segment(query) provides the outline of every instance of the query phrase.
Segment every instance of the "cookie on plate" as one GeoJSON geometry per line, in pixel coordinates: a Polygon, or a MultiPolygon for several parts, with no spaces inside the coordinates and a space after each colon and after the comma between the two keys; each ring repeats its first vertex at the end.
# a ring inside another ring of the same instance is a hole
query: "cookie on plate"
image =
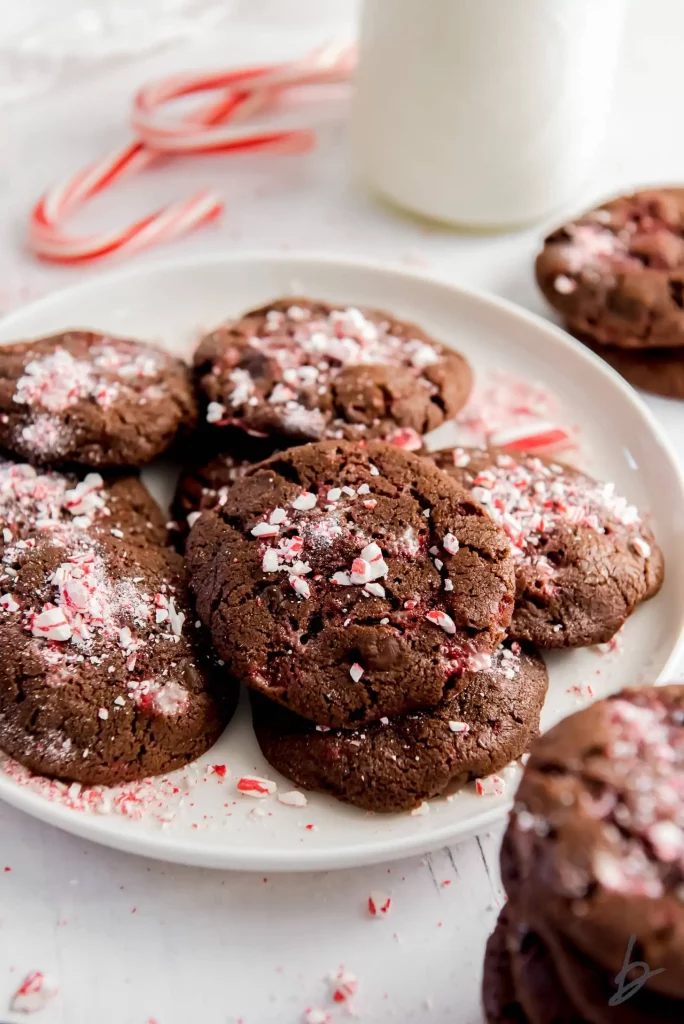
{"type": "Polygon", "coordinates": [[[564,1020],[628,1023],[680,1020],[684,991],[684,909],[681,892],[684,853],[682,779],[684,768],[684,685],[624,690],[567,718],[536,742],[517,794],[501,853],[502,875],[509,902],[491,942],[485,970],[485,1001],[490,1022],[507,1019],[496,1015],[496,993],[512,989],[526,1021],[546,1021],[551,990],[564,1002],[564,1020]],[[607,1002],[620,992],[619,979],[628,955],[628,963],[644,962],[651,973],[643,987],[617,1006],[607,1002]],[[508,967],[508,977],[502,986],[498,976],[508,967]]]}
{"type": "Polygon", "coordinates": [[[684,398],[684,348],[673,348],[627,349],[622,347],[596,344],[585,336],[576,333],[576,337],[611,366],[633,386],[664,397],[680,399],[684,398]]]}
{"type": "Polygon", "coordinates": [[[188,605],[182,559],[158,541],[164,535],[151,499],[137,478],[122,478],[109,487],[96,472],[81,480],[58,473],[38,473],[30,465],[0,463],[0,673],[0,749],[40,774],[91,784],[110,785],[168,771],[198,757],[214,743],[231,713],[236,699],[236,685],[221,679],[209,655],[197,653],[197,631],[188,605]]]}
{"type": "MultiPolygon", "coordinates": [[[[280,439],[280,447],[274,447],[275,438],[256,438],[239,429],[226,428],[226,435],[221,446],[222,450],[204,462],[199,462],[195,459],[186,460],[186,465],[178,481],[172,505],[172,514],[176,539],[182,544],[187,537],[188,531],[201,512],[223,503],[228,489],[254,465],[290,446],[286,439],[280,439]]],[[[414,431],[403,428],[390,431],[390,442],[404,450],[422,454],[426,452],[422,438],[414,431]]]]}
{"type": "Polygon", "coordinates": [[[224,504],[201,515],[190,532],[186,555],[199,617],[211,633],[215,647],[232,672],[247,685],[321,725],[349,728],[439,702],[449,690],[460,687],[463,673],[498,647],[510,622],[514,593],[514,574],[506,537],[483,509],[458,484],[427,461],[382,442],[354,443],[326,441],[290,449],[249,470],[227,493],[224,504]]]}
{"type": "Polygon", "coordinates": [[[218,427],[237,425],[258,435],[278,435],[291,443],[331,439],[387,438],[395,428],[407,428],[419,436],[453,417],[468,399],[473,375],[463,355],[438,343],[418,327],[379,310],[342,306],[304,298],[284,298],[272,302],[216,329],[201,342],[194,359],[198,387],[205,400],[205,418],[218,427]]]}
{"type": "Polygon", "coordinates": [[[467,674],[464,689],[440,702],[434,709],[407,714],[352,730],[322,730],[263,697],[253,695],[254,731],[267,762],[302,788],[324,792],[362,808],[383,813],[409,809],[448,790],[455,791],[469,781],[495,773],[526,752],[538,732],[540,714],[548,683],[545,665],[537,653],[515,642],[499,648],[491,657],[489,667],[467,674]]]}
{"type": "Polygon", "coordinates": [[[508,536],[516,568],[516,602],[510,634],[544,648],[585,646],[609,641],[640,602],[654,595],[663,583],[663,557],[649,526],[635,507],[615,493],[613,484],[597,482],[579,471],[535,455],[479,449],[455,448],[432,454],[433,460],[486,507],[508,536]]]}
{"type": "Polygon", "coordinates": [[[177,484],[171,507],[174,528],[180,541],[184,541],[191,526],[202,511],[214,508],[223,502],[228,489],[251,467],[269,457],[277,451],[269,439],[254,438],[242,430],[226,428],[225,443],[218,452],[202,430],[193,445],[192,437],[188,439],[184,467],[177,484]]]}
{"type": "Polygon", "coordinates": [[[183,362],[151,344],[84,331],[71,331],[50,337],[0,346],[0,447],[37,465],[73,463],[97,468],[142,466],[171,446],[179,430],[191,427],[196,420],[196,407],[188,369],[183,362]]]}
{"type": "Polygon", "coordinates": [[[684,346],[684,188],[664,188],[646,190],[611,200],[551,233],[546,239],[536,262],[537,281],[548,302],[559,311],[571,331],[588,337],[598,344],[643,350],[684,346]]]}

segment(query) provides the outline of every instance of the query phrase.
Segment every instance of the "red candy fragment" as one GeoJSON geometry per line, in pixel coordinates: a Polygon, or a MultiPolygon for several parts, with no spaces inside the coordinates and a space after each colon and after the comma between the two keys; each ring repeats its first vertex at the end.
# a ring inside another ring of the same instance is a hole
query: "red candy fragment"
{"type": "Polygon", "coordinates": [[[368,909],[371,916],[386,916],[390,911],[392,900],[390,895],[381,891],[372,891],[368,899],[368,909]]]}
{"type": "Polygon", "coordinates": [[[242,776],[237,783],[237,788],[239,792],[257,798],[263,798],[276,792],[277,788],[276,783],[270,780],[254,776],[242,776]]]}
{"type": "Polygon", "coordinates": [[[26,977],[11,999],[10,1010],[16,1013],[33,1013],[44,1009],[47,1004],[56,994],[56,988],[48,982],[43,973],[39,971],[32,971],[26,977]]]}

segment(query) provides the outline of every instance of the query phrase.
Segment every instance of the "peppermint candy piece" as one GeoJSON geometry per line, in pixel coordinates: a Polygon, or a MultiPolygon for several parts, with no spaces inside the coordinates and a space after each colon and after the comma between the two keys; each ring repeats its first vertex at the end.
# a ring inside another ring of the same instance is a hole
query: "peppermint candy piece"
{"type": "Polygon", "coordinates": [[[390,894],[380,891],[372,891],[369,896],[368,901],[368,908],[370,915],[376,917],[387,916],[391,909],[392,901],[390,894]]]}
{"type": "Polygon", "coordinates": [[[443,537],[443,548],[450,554],[455,555],[459,550],[460,545],[458,539],[450,532],[443,537]]]}
{"type": "Polygon", "coordinates": [[[57,994],[57,988],[39,971],[31,971],[13,995],[10,1005],[10,1010],[15,1013],[33,1013],[43,1010],[51,999],[57,994]]]}
{"type": "Polygon", "coordinates": [[[218,423],[225,417],[226,411],[225,406],[217,402],[213,401],[208,404],[206,416],[207,422],[213,424],[218,423]]]}
{"type": "Polygon", "coordinates": [[[482,796],[500,796],[505,793],[506,785],[505,780],[500,776],[495,774],[481,779],[477,779],[475,785],[477,795],[482,796]]]}
{"type": "Polygon", "coordinates": [[[311,590],[308,582],[301,577],[293,575],[289,577],[289,581],[296,594],[301,597],[307,599],[311,597],[311,590]]]}
{"type": "Polygon", "coordinates": [[[456,633],[456,627],[452,618],[445,612],[441,610],[432,610],[425,614],[425,619],[438,626],[445,632],[452,635],[456,633]]]}
{"type": "Polygon", "coordinates": [[[370,563],[362,557],[353,559],[351,570],[350,578],[351,584],[366,584],[372,580],[371,569],[370,563]]]}
{"type": "Polygon", "coordinates": [[[317,503],[317,496],[310,492],[304,492],[296,498],[292,503],[292,507],[299,511],[308,511],[314,508],[317,503]]]}
{"type": "Polygon", "coordinates": [[[308,800],[304,793],[294,790],[283,793],[278,793],[277,798],[279,802],[287,806],[298,807],[304,807],[308,805],[308,800]]]}
{"type": "Polygon", "coordinates": [[[63,611],[59,608],[46,606],[42,612],[33,616],[31,624],[31,631],[34,636],[56,641],[66,641],[70,639],[72,634],[72,629],[63,611]]]}
{"type": "Polygon", "coordinates": [[[279,535],[280,527],[276,524],[264,522],[260,522],[251,529],[251,534],[255,537],[273,537],[279,535]]]}
{"type": "Polygon", "coordinates": [[[258,799],[262,799],[273,794],[277,791],[277,784],[271,780],[255,776],[243,776],[238,779],[236,786],[237,790],[244,795],[258,799]]]}

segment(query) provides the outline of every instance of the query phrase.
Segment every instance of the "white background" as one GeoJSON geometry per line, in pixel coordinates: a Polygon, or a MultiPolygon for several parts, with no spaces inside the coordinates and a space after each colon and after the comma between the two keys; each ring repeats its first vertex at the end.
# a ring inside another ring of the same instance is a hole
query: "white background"
{"type": "MultiPolygon", "coordinates": [[[[180,868],[125,856],[63,835],[0,805],[0,1021],[18,1021],[6,1010],[11,994],[28,970],[41,969],[56,978],[60,995],[36,1019],[49,1024],[296,1024],[307,1006],[324,1004],[327,975],[342,963],[361,979],[355,1007],[363,1021],[480,1024],[479,983],[484,944],[501,902],[497,863],[499,834],[485,836],[421,860],[354,871],[268,878],[180,868]],[[373,888],[392,892],[393,910],[387,919],[370,920],[364,906],[373,888]]],[[[306,157],[184,160],[125,184],[90,207],[79,226],[114,224],[202,186],[216,186],[228,200],[223,222],[156,253],[160,255],[252,248],[313,248],[379,258],[492,290],[546,315],[533,283],[532,258],[545,226],[499,237],[458,236],[443,228],[427,227],[380,206],[351,180],[343,107],[332,108],[316,151],[306,157]]],[[[65,269],[37,264],[24,250],[26,216],[43,187],[125,142],[129,97],[140,82],[168,71],[297,56],[321,41],[353,35],[356,3],[341,0],[238,0],[221,26],[201,40],[142,59],[70,71],[50,92],[0,110],[0,311],[105,269],[65,269]]],[[[684,144],[681,127],[681,54],[684,41],[684,4],[675,0],[632,0],[614,111],[597,171],[576,206],[635,184],[684,181],[684,144]]],[[[677,442],[684,439],[684,418],[677,403],[649,400],[677,442]]]]}

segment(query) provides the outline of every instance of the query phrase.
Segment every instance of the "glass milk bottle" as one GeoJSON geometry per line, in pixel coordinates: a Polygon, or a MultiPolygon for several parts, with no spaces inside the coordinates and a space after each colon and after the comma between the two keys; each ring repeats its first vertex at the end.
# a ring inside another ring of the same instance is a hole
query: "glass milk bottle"
{"type": "Polygon", "coordinates": [[[352,132],[357,167],[371,188],[402,207],[432,218],[484,230],[516,226],[540,218],[572,199],[586,181],[603,135],[615,75],[625,0],[366,0],[362,20],[359,64],[353,110],[352,132]]]}

